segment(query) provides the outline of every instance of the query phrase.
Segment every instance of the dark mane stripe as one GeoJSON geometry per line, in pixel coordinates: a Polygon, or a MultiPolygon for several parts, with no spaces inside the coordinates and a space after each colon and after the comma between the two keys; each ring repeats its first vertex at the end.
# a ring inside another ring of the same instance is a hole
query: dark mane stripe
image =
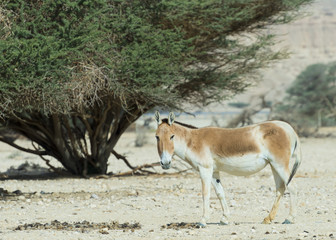
{"type": "MultiPolygon", "coordinates": [[[[192,129],[199,129],[197,127],[183,123],[176,121],[173,122],[175,123],[185,127],[192,129]]],[[[164,119],[162,119],[163,124],[164,123],[167,123],[168,125],[168,119],[166,118],[164,119]]]]}

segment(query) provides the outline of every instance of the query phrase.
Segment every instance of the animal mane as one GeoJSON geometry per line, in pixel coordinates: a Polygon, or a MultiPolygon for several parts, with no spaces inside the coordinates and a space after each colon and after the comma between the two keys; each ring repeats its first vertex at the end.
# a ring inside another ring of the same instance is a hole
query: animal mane
{"type": "MultiPolygon", "coordinates": [[[[192,129],[198,129],[198,128],[192,125],[187,124],[176,121],[173,122],[175,123],[185,127],[192,129]]],[[[168,125],[168,119],[166,118],[164,119],[162,119],[163,124],[164,123],[167,123],[168,125]]]]}

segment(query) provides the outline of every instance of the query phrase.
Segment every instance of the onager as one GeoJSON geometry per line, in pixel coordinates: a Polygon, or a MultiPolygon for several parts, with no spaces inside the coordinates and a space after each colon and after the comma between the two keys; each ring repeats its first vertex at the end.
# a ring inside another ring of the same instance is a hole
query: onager
{"type": "Polygon", "coordinates": [[[267,224],[272,222],[275,217],[279,204],[281,198],[287,188],[290,194],[290,209],[288,218],[283,222],[284,224],[294,223],[296,212],[296,189],[293,184],[289,185],[297,170],[301,162],[301,155],[300,142],[298,136],[290,125],[281,121],[270,121],[245,127],[234,129],[230,129],[211,127],[198,128],[175,121],[174,113],[170,113],[168,119],[161,120],[159,112],[155,112],[155,117],[158,127],[156,133],[158,151],[162,168],[166,170],[170,168],[173,155],[176,155],[187,162],[194,168],[199,171],[202,185],[203,209],[203,215],[199,224],[205,227],[209,216],[209,211],[210,189],[212,184],[220,201],[223,213],[220,223],[225,225],[228,224],[229,210],[220,179],[219,172],[223,171],[233,175],[247,176],[258,172],[264,168],[269,164],[274,177],[276,189],[276,197],[270,213],[262,222],[267,224]],[[295,155],[295,163],[290,171],[290,158],[295,155]]]}

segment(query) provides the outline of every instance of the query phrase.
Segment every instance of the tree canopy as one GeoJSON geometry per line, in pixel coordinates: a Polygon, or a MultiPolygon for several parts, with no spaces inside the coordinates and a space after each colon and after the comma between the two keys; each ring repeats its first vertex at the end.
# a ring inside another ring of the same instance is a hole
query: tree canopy
{"type": "Polygon", "coordinates": [[[287,97],[277,108],[277,114],[282,115],[288,120],[302,128],[336,125],[336,110],[335,106],[336,102],[336,62],[326,64],[313,64],[309,66],[297,76],[296,80],[292,84],[287,90],[287,97]]]}
{"type": "Polygon", "coordinates": [[[41,146],[32,152],[41,155],[50,155],[60,160],[67,169],[74,173],[81,173],[89,166],[96,168],[103,166],[98,172],[106,171],[106,160],[120,136],[127,127],[146,111],[156,106],[174,109],[183,109],[184,103],[205,105],[242,91],[250,84],[247,78],[252,78],[256,70],[283,56],[282,52],[272,51],[274,36],[263,30],[268,26],[288,22],[297,16],[299,8],[312,0],[229,0],[225,1],[213,0],[68,0],[5,0],[0,2],[0,116],[2,124],[23,134],[41,146]],[[66,164],[64,159],[80,159],[77,163],[66,164]],[[85,136],[89,137],[91,143],[87,145],[85,136]]]}
{"type": "Polygon", "coordinates": [[[254,31],[271,24],[285,22],[293,16],[293,12],[288,12],[309,1],[271,1],[267,0],[239,1],[113,1],[100,0],[86,1],[65,0],[61,1],[15,0],[2,3],[1,39],[0,44],[1,114],[37,110],[47,113],[71,113],[74,109],[83,110],[106,95],[112,95],[126,107],[133,104],[142,105],[160,105],[178,108],[181,101],[204,104],[222,99],[229,93],[242,91],[248,84],[243,79],[247,74],[279,56],[278,52],[270,51],[269,47],[273,44],[273,35],[259,35],[244,45],[235,35],[247,31],[254,31]]]}

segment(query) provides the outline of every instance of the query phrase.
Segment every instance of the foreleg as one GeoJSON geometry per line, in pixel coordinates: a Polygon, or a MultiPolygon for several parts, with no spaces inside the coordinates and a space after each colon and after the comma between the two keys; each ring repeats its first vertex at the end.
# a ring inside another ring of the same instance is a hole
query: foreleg
{"type": "Polygon", "coordinates": [[[212,172],[213,172],[212,168],[206,168],[200,167],[199,170],[202,184],[202,188],[203,208],[203,214],[200,223],[201,226],[204,227],[206,226],[206,223],[209,218],[209,211],[210,211],[209,207],[210,203],[210,194],[211,186],[212,172]]]}

